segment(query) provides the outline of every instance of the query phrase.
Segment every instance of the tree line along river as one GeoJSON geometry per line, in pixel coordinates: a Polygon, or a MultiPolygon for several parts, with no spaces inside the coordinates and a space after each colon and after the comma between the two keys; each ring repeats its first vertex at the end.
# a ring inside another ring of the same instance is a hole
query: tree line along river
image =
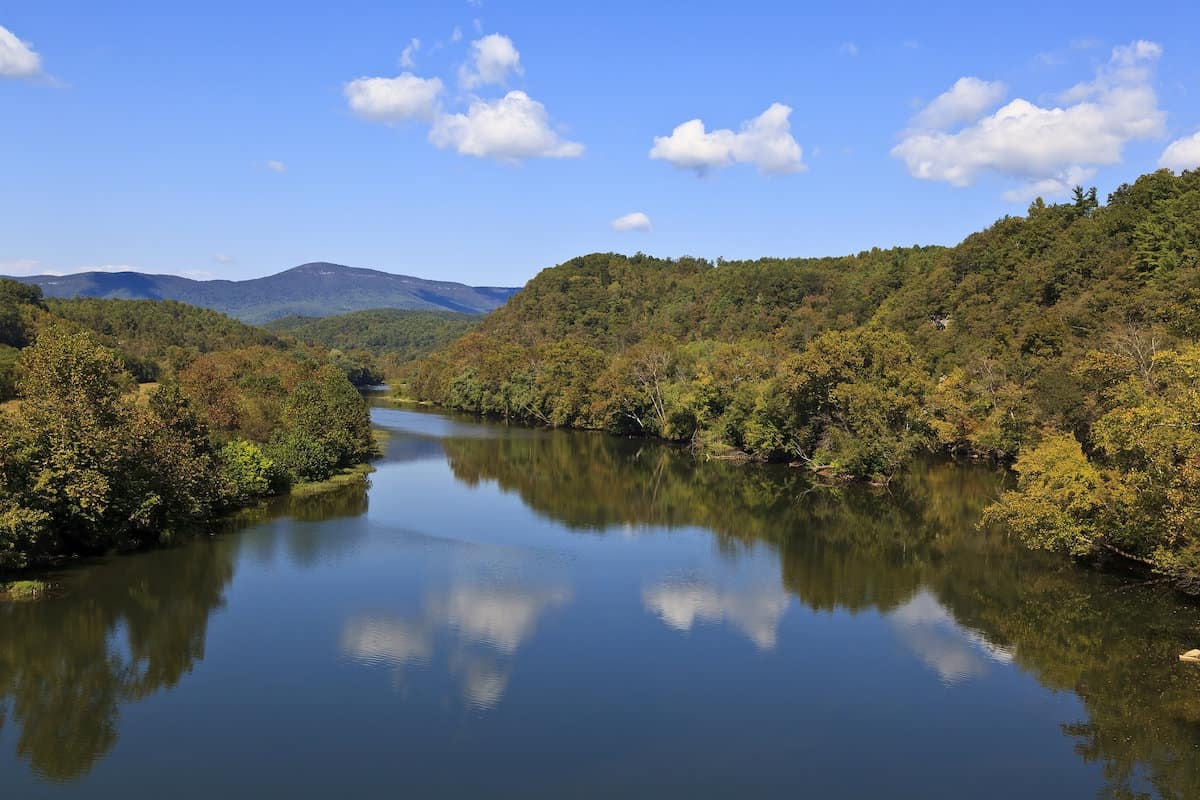
{"type": "Polygon", "coordinates": [[[816,487],[795,469],[698,461],[677,447],[595,434],[514,428],[380,405],[373,420],[391,436],[370,480],[315,495],[283,498],[240,515],[220,532],[161,550],[97,561],[54,574],[48,599],[0,604],[0,783],[5,797],[420,796],[457,797],[995,797],[1200,797],[1200,668],[1177,662],[1177,653],[1200,644],[1198,607],[1135,576],[1086,569],[975,527],[981,509],[1004,486],[1005,475],[987,468],[920,462],[888,490],[816,487]]]}

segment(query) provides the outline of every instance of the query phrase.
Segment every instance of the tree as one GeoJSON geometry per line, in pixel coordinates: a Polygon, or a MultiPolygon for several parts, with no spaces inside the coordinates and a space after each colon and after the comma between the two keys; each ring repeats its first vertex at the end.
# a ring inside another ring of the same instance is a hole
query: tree
{"type": "Polygon", "coordinates": [[[218,456],[223,483],[221,489],[223,502],[230,506],[237,506],[267,495],[279,488],[279,468],[256,444],[239,439],[227,443],[220,451],[218,456]]]}
{"type": "Polygon", "coordinates": [[[19,415],[0,422],[3,454],[0,458],[0,482],[4,498],[0,505],[0,559],[19,565],[61,553],[84,553],[138,545],[167,537],[191,523],[209,517],[216,500],[216,471],[208,430],[176,385],[159,387],[142,406],[123,395],[129,383],[117,354],[99,344],[90,333],[47,329],[22,355],[21,404],[19,415]]]}
{"type": "Polygon", "coordinates": [[[89,332],[70,334],[57,328],[43,332],[34,345],[22,352],[23,375],[18,389],[23,400],[16,435],[21,441],[26,483],[20,488],[28,506],[47,514],[53,523],[54,535],[62,541],[55,549],[91,551],[107,543],[114,529],[123,531],[126,523],[112,518],[114,503],[127,476],[133,429],[133,408],[121,398],[127,380],[118,355],[100,345],[89,332]]]}
{"type": "Polygon", "coordinates": [[[290,395],[283,414],[283,433],[273,441],[272,454],[284,465],[292,465],[297,471],[297,477],[308,480],[325,477],[335,469],[348,466],[370,457],[376,450],[371,432],[369,413],[363,398],[349,382],[343,372],[331,363],[320,367],[311,378],[300,383],[290,395]],[[324,462],[327,466],[323,476],[315,465],[324,462]]]}
{"type": "Polygon", "coordinates": [[[812,467],[854,477],[887,478],[931,440],[925,406],[930,386],[929,377],[904,337],[888,331],[862,328],[851,331],[832,331],[815,338],[805,350],[782,363],[779,376],[792,404],[793,427],[800,432],[797,457],[812,467]]]}

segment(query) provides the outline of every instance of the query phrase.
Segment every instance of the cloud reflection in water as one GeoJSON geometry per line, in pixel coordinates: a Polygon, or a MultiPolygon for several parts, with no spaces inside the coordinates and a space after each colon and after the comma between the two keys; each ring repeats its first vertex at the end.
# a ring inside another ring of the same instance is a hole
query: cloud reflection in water
{"type": "Polygon", "coordinates": [[[928,666],[936,672],[944,683],[951,684],[983,676],[987,673],[989,663],[1011,663],[1015,654],[1014,650],[994,645],[979,633],[959,624],[928,590],[922,590],[904,604],[891,611],[887,616],[902,642],[928,666]]]}
{"type": "Polygon", "coordinates": [[[510,583],[472,582],[453,583],[447,591],[433,591],[425,597],[421,614],[411,617],[396,615],[364,615],[348,619],[342,628],[341,649],[347,656],[367,665],[389,664],[399,672],[407,665],[436,666],[438,660],[436,643],[443,631],[449,634],[451,644],[445,656],[445,670],[460,678],[463,697],[471,707],[483,710],[495,707],[501,699],[509,681],[512,661],[520,646],[531,638],[545,613],[570,601],[572,593],[565,587],[553,585],[534,587],[510,583]]]}
{"type": "Polygon", "coordinates": [[[727,622],[740,630],[761,650],[771,650],[776,646],[778,625],[788,605],[788,596],[782,589],[763,584],[747,587],[723,588],[709,582],[691,578],[664,581],[643,589],[642,597],[644,607],[658,616],[668,626],[679,631],[690,631],[698,620],[711,623],[727,622]]]}

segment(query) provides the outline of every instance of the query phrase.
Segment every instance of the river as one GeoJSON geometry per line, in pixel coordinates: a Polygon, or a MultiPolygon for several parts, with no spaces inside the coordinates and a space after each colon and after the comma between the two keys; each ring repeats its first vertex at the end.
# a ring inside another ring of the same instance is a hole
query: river
{"type": "Polygon", "coordinates": [[[1200,645],[1200,610],[1157,586],[1027,551],[997,532],[976,530],[979,511],[1004,485],[1005,475],[987,468],[920,462],[890,489],[813,487],[796,469],[697,461],[676,447],[587,433],[523,429],[379,406],[372,417],[391,437],[370,481],[307,497],[284,498],[239,516],[227,529],[167,549],[110,558],[55,574],[50,599],[0,604],[0,795],[6,798],[421,797],[673,797],[952,798],[1200,797],[1200,668],[1177,662],[1177,653],[1200,645]]]}

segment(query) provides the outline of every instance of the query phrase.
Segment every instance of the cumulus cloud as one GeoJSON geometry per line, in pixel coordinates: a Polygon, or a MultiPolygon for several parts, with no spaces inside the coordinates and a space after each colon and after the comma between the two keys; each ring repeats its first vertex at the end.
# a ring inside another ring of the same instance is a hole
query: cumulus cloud
{"type": "Polygon", "coordinates": [[[523,68],[520,62],[520,54],[510,38],[501,34],[493,33],[471,42],[471,61],[460,68],[459,79],[464,88],[473,89],[486,84],[505,85],[510,74],[523,74],[523,68]]]}
{"type": "Polygon", "coordinates": [[[1177,172],[1200,168],[1200,131],[1190,136],[1178,139],[1167,146],[1159,160],[1159,165],[1177,172]]]}
{"type": "Polygon", "coordinates": [[[462,30],[460,26],[455,26],[450,36],[450,40],[452,43],[456,43],[462,40],[463,36],[462,30]]]}
{"type": "Polygon", "coordinates": [[[753,163],[763,174],[788,174],[805,170],[802,148],[790,132],[791,107],[775,102],[759,116],[744,123],[738,132],[728,129],[706,131],[703,120],[695,119],[678,125],[669,136],[654,137],[654,145],[649,154],[651,158],[664,160],[681,169],[691,169],[702,175],[712,169],[730,166],[735,163],[753,163]]]}
{"type": "Polygon", "coordinates": [[[443,82],[438,78],[422,78],[406,72],[394,78],[376,77],[361,77],[346,84],[344,92],[352,111],[365,119],[383,122],[398,122],[412,120],[432,120],[437,114],[439,98],[443,89],[443,82]]]}
{"type": "Polygon", "coordinates": [[[959,79],[949,90],[940,95],[927,105],[913,120],[913,127],[919,130],[938,130],[978,119],[983,113],[1000,102],[1006,94],[1006,88],[1003,83],[986,81],[973,77],[965,77],[959,79]]]}
{"type": "Polygon", "coordinates": [[[21,78],[38,76],[42,70],[41,59],[29,43],[23,41],[5,27],[0,26],[0,76],[21,78]]]}
{"type": "Polygon", "coordinates": [[[279,173],[283,173],[287,171],[287,166],[283,162],[276,160],[270,160],[266,162],[266,167],[270,170],[279,173]]]}
{"type": "Polygon", "coordinates": [[[479,99],[472,100],[467,113],[441,114],[435,120],[428,139],[441,149],[452,149],[461,154],[514,162],[533,157],[560,158],[578,157],[585,151],[582,144],[566,140],[550,128],[545,107],[521,91],[511,91],[502,98],[490,101],[479,99]]]}
{"type": "Polygon", "coordinates": [[[633,212],[619,217],[612,221],[611,225],[614,230],[622,232],[631,231],[637,231],[646,232],[651,230],[651,222],[648,216],[642,212],[633,212]]]}
{"type": "Polygon", "coordinates": [[[414,37],[402,51],[400,58],[400,63],[403,68],[411,69],[415,67],[415,56],[421,47],[421,42],[419,38],[414,37]]]}
{"type": "MultiPolygon", "coordinates": [[[[424,78],[406,72],[394,78],[362,77],[345,84],[344,92],[351,110],[359,116],[369,120],[387,123],[418,120],[429,124],[428,140],[437,147],[480,158],[491,158],[514,163],[530,158],[569,158],[582,156],[584,145],[566,139],[552,127],[544,105],[520,91],[512,90],[497,100],[470,96],[466,111],[454,112],[446,109],[442,101],[444,85],[440,77],[424,78]]],[[[491,34],[473,42],[471,60],[460,68],[459,78],[465,87],[472,88],[490,84],[504,84],[510,75],[523,73],[519,53],[509,38],[499,34],[491,34]]],[[[401,59],[410,63],[412,53],[420,43],[415,38],[401,59]]]]}
{"type": "Polygon", "coordinates": [[[891,155],[905,162],[912,177],[945,182],[957,187],[971,186],[984,173],[1023,180],[1023,185],[1006,193],[1009,200],[1027,199],[1037,194],[1055,195],[1067,192],[1073,184],[1090,177],[1097,167],[1120,163],[1126,142],[1162,135],[1164,120],[1151,81],[1153,65],[1161,55],[1161,47],[1152,42],[1139,41],[1113,49],[1109,63],[1100,69],[1093,81],[1078,84],[1061,95],[1060,106],[1044,107],[1023,99],[1015,99],[988,115],[983,112],[1002,97],[999,85],[966,77],[916,115],[891,155]]]}

